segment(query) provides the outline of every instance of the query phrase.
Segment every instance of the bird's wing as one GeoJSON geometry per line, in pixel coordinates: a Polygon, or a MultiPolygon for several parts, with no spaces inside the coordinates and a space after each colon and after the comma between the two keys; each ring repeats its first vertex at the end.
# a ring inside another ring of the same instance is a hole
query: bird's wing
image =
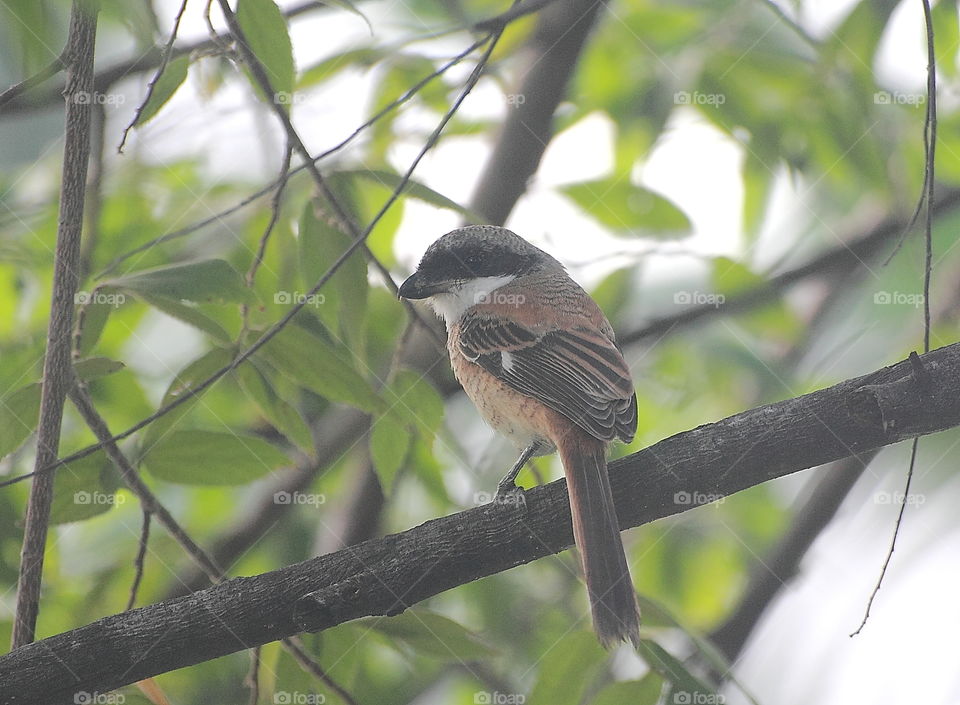
{"type": "Polygon", "coordinates": [[[618,437],[628,443],[634,436],[637,423],[637,403],[630,372],[617,345],[595,327],[587,326],[539,331],[518,321],[481,310],[474,310],[464,315],[460,322],[458,346],[460,353],[520,393],[536,398],[550,408],[565,416],[596,438],[608,441],[618,437]]]}

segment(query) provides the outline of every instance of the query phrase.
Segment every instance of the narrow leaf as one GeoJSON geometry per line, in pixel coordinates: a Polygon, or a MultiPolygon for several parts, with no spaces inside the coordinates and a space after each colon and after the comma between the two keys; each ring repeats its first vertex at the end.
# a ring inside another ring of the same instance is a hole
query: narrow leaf
{"type": "Polygon", "coordinates": [[[485,643],[475,634],[460,624],[444,616],[423,610],[415,609],[390,618],[372,618],[362,620],[369,628],[387,636],[391,643],[399,640],[414,650],[417,654],[452,662],[464,663],[490,657],[495,654],[494,649],[485,643]]]}
{"type": "Polygon", "coordinates": [[[253,293],[245,285],[239,273],[226,260],[212,259],[160,267],[131,274],[109,281],[108,285],[131,293],[171,299],[175,301],[186,300],[196,302],[225,302],[252,303],[255,299],[253,293]]]}
{"type": "MultiPolygon", "coordinates": [[[[237,19],[250,48],[262,64],[275,94],[267,99],[289,105],[292,98],[295,71],[292,47],[285,18],[273,0],[239,0],[237,11],[237,19]]],[[[259,86],[254,85],[256,92],[260,94],[259,86]]]]}
{"type": "Polygon", "coordinates": [[[190,60],[188,54],[174,59],[169,62],[154,86],[152,94],[135,122],[135,126],[139,126],[149,121],[174,94],[187,77],[190,60]]]}
{"type": "Polygon", "coordinates": [[[384,415],[375,422],[371,430],[369,443],[373,464],[385,494],[389,494],[396,474],[404,464],[412,438],[411,434],[407,427],[397,421],[391,415],[384,415]]]}
{"type": "Polygon", "coordinates": [[[198,430],[186,430],[171,433],[165,436],[149,449],[141,460],[154,477],[177,483],[201,485],[236,485],[245,484],[289,463],[287,456],[268,442],[253,436],[198,430]]]}
{"type": "Polygon", "coordinates": [[[41,383],[33,383],[20,388],[0,399],[0,459],[20,447],[36,428],[39,421],[39,415],[41,392],[41,383]]]}

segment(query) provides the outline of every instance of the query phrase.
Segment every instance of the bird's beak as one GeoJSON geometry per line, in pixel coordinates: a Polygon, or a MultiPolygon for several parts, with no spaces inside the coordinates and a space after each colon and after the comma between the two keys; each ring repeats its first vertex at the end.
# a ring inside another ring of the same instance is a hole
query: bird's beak
{"type": "Polygon", "coordinates": [[[398,290],[399,297],[413,300],[424,299],[439,293],[449,292],[451,282],[447,281],[431,281],[418,271],[405,280],[398,290]]]}

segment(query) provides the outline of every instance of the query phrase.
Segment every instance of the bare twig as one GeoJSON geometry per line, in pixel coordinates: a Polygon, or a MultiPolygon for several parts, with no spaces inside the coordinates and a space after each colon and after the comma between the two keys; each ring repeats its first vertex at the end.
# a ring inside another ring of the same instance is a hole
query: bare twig
{"type": "Polygon", "coordinates": [[[177,37],[181,20],[186,8],[188,0],[182,0],[181,4],[177,13],[168,39],[162,51],[160,63],[152,78],[148,83],[146,94],[142,101],[138,106],[129,124],[124,128],[120,142],[117,149],[118,153],[122,153],[130,130],[137,124],[143,111],[153,95],[156,86],[171,58],[174,43],[177,37]]]}
{"type": "Polygon", "coordinates": [[[9,87],[0,94],[0,110],[6,104],[20,96],[22,94],[40,85],[51,78],[63,69],[65,64],[63,55],[62,53],[35,74],[26,78],[22,81],[9,87]]]}
{"type": "Polygon", "coordinates": [[[331,678],[322,666],[309,656],[303,647],[302,642],[296,637],[289,637],[282,640],[283,644],[303,669],[324,683],[348,705],[357,705],[356,701],[348,691],[331,678]]]}
{"type": "MultiPolygon", "coordinates": [[[[931,327],[930,300],[930,289],[932,273],[932,250],[933,206],[935,195],[935,162],[937,131],[936,82],[936,59],[933,22],[929,0],[921,0],[925,19],[928,62],[927,71],[927,105],[924,128],[925,166],[923,189],[914,218],[925,205],[925,245],[923,313],[924,317],[924,352],[929,352],[931,327]]],[[[869,618],[871,608],[884,580],[894,552],[907,505],[918,453],[919,438],[913,438],[911,454],[903,491],[903,499],[898,512],[890,545],[877,581],[870,595],[861,623],[850,636],[855,636],[861,632],[869,618]]]]}
{"type": "Polygon", "coordinates": [[[259,698],[259,673],[262,646],[258,646],[250,650],[250,666],[247,674],[244,680],[244,684],[249,688],[250,692],[248,700],[248,705],[257,705],[259,698]]]}
{"type": "Polygon", "coordinates": [[[129,610],[135,606],[136,602],[137,593],[143,577],[146,553],[148,548],[152,513],[146,508],[142,506],[142,521],[138,551],[134,562],[135,568],[135,574],[133,582],[131,586],[130,593],[126,609],[129,610]]]}
{"type": "MultiPolygon", "coordinates": [[[[85,190],[90,138],[91,101],[76,99],[92,90],[94,49],[97,17],[95,6],[86,0],[73,0],[67,50],[68,68],[64,157],[50,319],[48,324],[35,468],[54,464],[57,460],[63,411],[66,395],[73,382],[73,370],[71,362],[71,340],[74,300],[78,284],[85,190]]],[[[34,640],[54,479],[53,474],[45,474],[34,480],[28,502],[18,584],[16,614],[12,640],[13,649],[34,640]]]]}

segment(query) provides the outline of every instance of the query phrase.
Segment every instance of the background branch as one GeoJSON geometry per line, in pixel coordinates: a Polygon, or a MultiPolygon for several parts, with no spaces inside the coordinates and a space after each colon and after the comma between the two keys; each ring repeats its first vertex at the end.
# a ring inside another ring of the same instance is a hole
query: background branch
{"type": "MultiPolygon", "coordinates": [[[[78,283],[87,169],[90,144],[91,101],[77,98],[89,97],[93,83],[93,67],[97,9],[85,0],[73,0],[66,54],[68,66],[63,167],[51,306],[46,343],[35,469],[55,463],[58,455],[63,409],[67,393],[73,382],[71,351],[73,312],[78,283]]],[[[33,640],[39,608],[40,588],[53,489],[54,475],[49,473],[36,476],[32,485],[27,507],[18,583],[16,613],[12,641],[14,649],[33,640]]]]}
{"type": "MultiPolygon", "coordinates": [[[[100,691],[305,631],[318,631],[366,615],[394,615],[427,598],[457,586],[561,551],[573,543],[565,483],[561,480],[526,492],[526,506],[489,504],[428,522],[418,527],[259,576],[229,580],[201,592],[113,616],[24,647],[0,658],[1,703],[70,703],[78,690],[100,691]]],[[[681,512],[690,506],[674,500],[678,493],[724,496],[787,474],[914,437],[960,425],[960,346],[959,342],[919,357],[920,368],[908,361],[799,397],[763,406],[676,435],[609,465],[621,529],[681,512]]]]}

